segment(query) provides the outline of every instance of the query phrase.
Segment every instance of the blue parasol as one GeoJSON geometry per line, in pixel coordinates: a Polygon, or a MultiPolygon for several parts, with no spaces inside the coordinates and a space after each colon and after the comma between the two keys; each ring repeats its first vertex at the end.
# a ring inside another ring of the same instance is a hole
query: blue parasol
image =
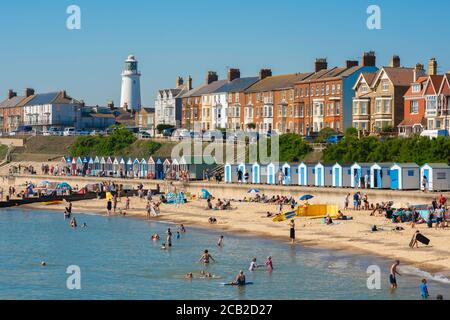
{"type": "Polygon", "coordinates": [[[311,199],[315,197],[311,195],[304,195],[299,199],[302,201],[306,201],[311,199]]]}

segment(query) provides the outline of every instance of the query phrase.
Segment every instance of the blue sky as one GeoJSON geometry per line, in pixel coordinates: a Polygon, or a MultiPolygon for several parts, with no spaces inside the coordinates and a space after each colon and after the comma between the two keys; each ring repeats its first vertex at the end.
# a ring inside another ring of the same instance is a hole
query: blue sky
{"type": "Polygon", "coordinates": [[[195,85],[201,84],[207,70],[215,70],[224,78],[227,66],[240,68],[242,76],[254,76],[260,68],[270,67],[275,74],[310,71],[315,57],[327,57],[330,65],[342,65],[346,59],[359,59],[364,50],[376,50],[378,65],[387,65],[393,53],[401,56],[403,66],[411,66],[418,62],[426,63],[430,57],[437,57],[440,72],[450,71],[450,36],[448,20],[449,0],[372,0],[333,0],[311,1],[289,0],[229,0],[225,1],[205,0],[153,0],[117,1],[95,0],[39,0],[1,1],[0,8],[0,100],[4,99],[8,89],[14,89],[20,93],[27,87],[35,88],[39,93],[66,89],[73,97],[84,100],[89,104],[103,104],[112,99],[117,105],[120,98],[120,74],[127,54],[136,54],[142,73],[142,96],[144,105],[152,107],[156,89],[174,86],[176,76],[192,75],[195,85]],[[66,25],[66,8],[73,3],[80,6],[82,14],[81,30],[67,30],[66,25]],[[372,4],[380,5],[382,14],[382,30],[368,30],[366,8],[372,4]]]}

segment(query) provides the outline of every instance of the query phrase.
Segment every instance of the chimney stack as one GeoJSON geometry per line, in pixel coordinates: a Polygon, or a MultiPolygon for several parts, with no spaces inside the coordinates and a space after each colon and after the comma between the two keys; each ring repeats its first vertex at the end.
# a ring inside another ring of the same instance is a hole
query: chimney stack
{"type": "Polygon", "coordinates": [[[328,67],[327,59],[325,58],[316,58],[315,65],[315,69],[314,69],[316,73],[322,70],[326,70],[328,67]]]}
{"type": "Polygon", "coordinates": [[[207,75],[206,76],[206,83],[209,84],[214,83],[212,82],[218,81],[218,76],[216,72],[212,71],[208,71],[207,75]]]}
{"type": "Polygon", "coordinates": [[[364,66],[368,66],[375,67],[376,65],[376,55],[374,51],[369,51],[371,52],[364,52],[363,57],[362,65],[364,66]]]}
{"type": "Polygon", "coordinates": [[[189,91],[193,89],[193,81],[191,76],[189,76],[188,79],[188,86],[187,90],[189,91]]]}
{"type": "Polygon", "coordinates": [[[25,92],[25,96],[28,97],[33,96],[35,93],[34,89],[30,88],[26,88],[25,92]]]}
{"type": "Polygon", "coordinates": [[[272,75],[272,70],[270,69],[261,69],[259,73],[259,80],[262,80],[268,77],[271,77],[272,75]]]}
{"type": "Polygon", "coordinates": [[[391,63],[391,67],[396,68],[400,68],[401,66],[401,61],[399,56],[398,55],[394,55],[392,58],[391,63]]]}
{"type": "Polygon", "coordinates": [[[17,93],[10,89],[8,92],[8,99],[11,99],[17,96],[17,93]]]}
{"type": "Polygon", "coordinates": [[[428,71],[429,75],[437,75],[437,62],[435,58],[431,58],[429,61],[428,66],[428,71]]]}
{"type": "Polygon", "coordinates": [[[176,82],[176,88],[177,88],[183,85],[184,83],[184,79],[180,76],[178,76],[176,82]]]}
{"type": "Polygon", "coordinates": [[[414,81],[415,83],[418,79],[420,77],[425,75],[425,71],[424,66],[423,64],[417,63],[414,69],[414,81]]]}
{"type": "Polygon", "coordinates": [[[350,68],[355,67],[359,65],[359,62],[355,60],[347,60],[346,63],[346,68],[350,68]]]}
{"type": "Polygon", "coordinates": [[[227,78],[229,82],[233,81],[233,80],[241,78],[240,77],[240,70],[238,69],[229,68],[227,78]]]}

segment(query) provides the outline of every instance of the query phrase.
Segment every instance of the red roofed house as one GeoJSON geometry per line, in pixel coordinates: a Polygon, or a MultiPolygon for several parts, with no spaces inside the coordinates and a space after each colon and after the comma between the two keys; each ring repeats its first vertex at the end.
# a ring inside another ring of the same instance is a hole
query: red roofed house
{"type": "Polygon", "coordinates": [[[414,134],[420,134],[426,127],[425,111],[426,105],[424,94],[428,78],[424,71],[424,66],[420,64],[417,64],[414,71],[414,81],[404,96],[404,118],[398,127],[400,136],[408,137],[414,134]]]}

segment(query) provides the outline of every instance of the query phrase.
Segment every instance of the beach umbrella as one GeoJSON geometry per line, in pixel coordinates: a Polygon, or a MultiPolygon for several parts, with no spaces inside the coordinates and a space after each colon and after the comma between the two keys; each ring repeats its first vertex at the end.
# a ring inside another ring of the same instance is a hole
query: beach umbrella
{"type": "Polygon", "coordinates": [[[302,201],[306,201],[311,199],[315,197],[311,195],[304,195],[299,199],[302,201]]]}
{"type": "Polygon", "coordinates": [[[60,190],[72,190],[72,188],[68,183],[64,182],[60,183],[59,183],[56,188],[60,190]]]}
{"type": "Polygon", "coordinates": [[[249,189],[248,193],[251,194],[256,194],[260,192],[258,189],[249,189]]]}

